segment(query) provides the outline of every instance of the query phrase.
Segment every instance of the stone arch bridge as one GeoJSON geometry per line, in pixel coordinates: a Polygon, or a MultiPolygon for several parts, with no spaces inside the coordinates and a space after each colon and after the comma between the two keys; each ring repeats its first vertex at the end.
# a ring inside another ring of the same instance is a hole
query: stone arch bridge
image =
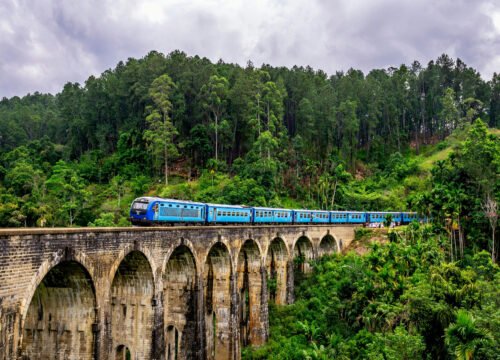
{"type": "Polygon", "coordinates": [[[248,344],[258,346],[268,339],[268,301],[284,304],[293,302],[294,275],[309,271],[309,261],[327,253],[338,252],[353,240],[354,226],[317,225],[311,226],[242,226],[125,228],[17,229],[0,229],[0,360],[23,359],[240,359],[240,348],[248,344]]]}

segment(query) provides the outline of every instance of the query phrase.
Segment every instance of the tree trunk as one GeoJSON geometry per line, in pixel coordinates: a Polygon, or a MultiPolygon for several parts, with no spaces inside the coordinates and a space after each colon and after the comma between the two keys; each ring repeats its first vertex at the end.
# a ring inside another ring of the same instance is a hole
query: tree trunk
{"type": "MultiPolygon", "coordinates": [[[[164,154],[165,162],[164,167],[165,181],[165,185],[168,186],[168,154],[167,139],[164,139],[164,154]]],[[[164,124],[166,130],[167,119],[167,116],[168,115],[164,114],[164,124]]]]}
{"type": "Polygon", "coordinates": [[[165,164],[164,168],[165,180],[165,185],[168,185],[168,151],[166,141],[164,144],[164,150],[165,164]]]}
{"type": "Polygon", "coordinates": [[[331,201],[331,205],[330,209],[333,210],[333,208],[336,192],[337,187],[338,183],[338,180],[336,180],[334,184],[334,187],[331,201]]]}
{"type": "Polygon", "coordinates": [[[495,227],[492,227],[492,262],[495,263],[496,263],[496,257],[495,240],[495,227]]]}
{"type": "Polygon", "coordinates": [[[217,163],[218,161],[218,117],[216,113],[214,113],[215,117],[215,157],[217,163]]]}

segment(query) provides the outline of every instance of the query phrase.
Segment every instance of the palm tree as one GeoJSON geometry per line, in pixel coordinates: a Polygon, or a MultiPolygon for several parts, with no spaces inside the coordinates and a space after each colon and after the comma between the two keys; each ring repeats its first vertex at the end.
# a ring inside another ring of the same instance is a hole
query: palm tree
{"type": "Polygon", "coordinates": [[[477,327],[475,319],[467,311],[460,309],[457,314],[455,323],[450,324],[445,333],[445,343],[448,348],[455,356],[459,360],[472,360],[479,349],[491,340],[491,335],[486,331],[477,327]]]}

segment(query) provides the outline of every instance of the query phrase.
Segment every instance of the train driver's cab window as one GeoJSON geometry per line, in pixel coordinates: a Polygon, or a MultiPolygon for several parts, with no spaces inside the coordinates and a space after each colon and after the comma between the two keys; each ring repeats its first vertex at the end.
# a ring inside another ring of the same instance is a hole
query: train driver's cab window
{"type": "Polygon", "coordinates": [[[137,202],[139,201],[135,202],[134,203],[132,208],[138,210],[146,210],[148,206],[148,203],[146,202],[137,202]]]}

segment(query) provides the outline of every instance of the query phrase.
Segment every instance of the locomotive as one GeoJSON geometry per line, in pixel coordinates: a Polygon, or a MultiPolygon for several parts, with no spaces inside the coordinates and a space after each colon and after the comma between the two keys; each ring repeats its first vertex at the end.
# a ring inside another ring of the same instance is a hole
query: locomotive
{"type": "Polygon", "coordinates": [[[392,221],[399,224],[407,224],[414,220],[420,221],[424,220],[414,212],[372,212],[350,211],[336,211],[297,209],[297,210],[262,207],[254,207],[235,205],[216,204],[152,197],[139,197],[132,202],[129,219],[133,225],[144,225],[142,226],[177,224],[227,225],[232,224],[379,224],[385,221],[388,215],[392,216],[392,221]]]}

